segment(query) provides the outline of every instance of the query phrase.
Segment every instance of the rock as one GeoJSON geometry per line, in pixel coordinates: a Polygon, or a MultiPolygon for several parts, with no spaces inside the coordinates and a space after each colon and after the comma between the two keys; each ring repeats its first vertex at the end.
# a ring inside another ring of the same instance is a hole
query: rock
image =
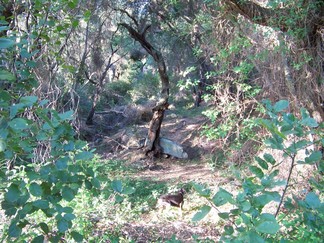
{"type": "Polygon", "coordinates": [[[177,158],[186,159],[188,158],[188,154],[184,151],[183,147],[175,142],[166,138],[161,137],[159,143],[163,150],[163,153],[166,154],[170,155],[177,158]]]}

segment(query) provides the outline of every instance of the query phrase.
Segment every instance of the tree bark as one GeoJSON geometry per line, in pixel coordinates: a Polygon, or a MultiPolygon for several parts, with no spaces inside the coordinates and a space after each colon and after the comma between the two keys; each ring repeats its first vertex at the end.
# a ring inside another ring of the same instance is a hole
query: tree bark
{"type": "Polygon", "coordinates": [[[121,23],[120,25],[127,29],[132,38],[140,43],[143,48],[152,56],[157,65],[158,71],[161,81],[162,86],[161,95],[161,99],[153,109],[153,116],[150,122],[149,126],[148,135],[144,150],[146,155],[150,152],[153,152],[154,155],[158,157],[161,152],[161,149],[159,145],[159,138],[161,126],[163,119],[165,110],[168,108],[169,88],[169,79],[164,59],[161,53],[156,49],[146,40],[145,35],[150,26],[146,26],[142,32],[136,30],[131,26],[125,23],[121,23]]]}

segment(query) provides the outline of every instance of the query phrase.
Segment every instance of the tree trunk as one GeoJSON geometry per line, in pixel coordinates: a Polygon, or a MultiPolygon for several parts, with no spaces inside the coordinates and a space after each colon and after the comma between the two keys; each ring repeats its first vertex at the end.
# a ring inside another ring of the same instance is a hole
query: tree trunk
{"type": "Polygon", "coordinates": [[[120,25],[126,28],[133,39],[139,42],[144,49],[148,52],[148,54],[152,56],[157,65],[158,71],[161,81],[162,86],[161,95],[161,99],[152,110],[153,112],[153,116],[150,122],[149,126],[148,135],[144,150],[146,155],[151,152],[157,157],[161,153],[161,149],[159,145],[159,138],[161,126],[163,119],[165,110],[168,108],[169,88],[169,78],[167,74],[166,66],[162,54],[157,50],[146,40],[145,35],[146,31],[151,27],[147,25],[141,33],[129,25],[125,23],[121,23],[120,25]]]}

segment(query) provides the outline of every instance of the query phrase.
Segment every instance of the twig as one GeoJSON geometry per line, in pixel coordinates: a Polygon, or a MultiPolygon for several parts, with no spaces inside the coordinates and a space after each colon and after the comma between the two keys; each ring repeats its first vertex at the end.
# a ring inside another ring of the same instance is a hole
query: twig
{"type": "Polygon", "coordinates": [[[282,194],[277,210],[275,214],[275,216],[276,218],[279,212],[285,196],[287,190],[289,186],[290,179],[292,174],[293,166],[294,168],[296,154],[290,156],[292,161],[291,162],[291,163],[288,176],[286,185],[282,194]]]}

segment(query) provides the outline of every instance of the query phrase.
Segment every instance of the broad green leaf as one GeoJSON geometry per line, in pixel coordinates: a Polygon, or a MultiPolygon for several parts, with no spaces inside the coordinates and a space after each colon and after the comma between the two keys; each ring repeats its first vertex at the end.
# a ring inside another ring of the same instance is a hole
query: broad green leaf
{"type": "MultiPolygon", "coordinates": [[[[100,181],[96,178],[92,178],[91,181],[91,183],[95,188],[100,189],[100,181]]],[[[123,188],[123,194],[128,194],[124,192],[126,188],[123,188]]],[[[129,194],[131,194],[130,192],[129,194]]]]}
{"type": "Polygon", "coordinates": [[[268,162],[273,165],[276,163],[276,162],[272,155],[267,153],[263,155],[263,158],[268,162]]]}
{"type": "Polygon", "coordinates": [[[191,184],[193,185],[194,189],[198,192],[200,196],[206,197],[210,196],[210,189],[206,189],[205,187],[200,184],[196,183],[191,184]]]}
{"type": "Polygon", "coordinates": [[[225,235],[232,235],[234,232],[234,230],[232,226],[228,225],[224,226],[225,235]]]}
{"type": "Polygon", "coordinates": [[[269,202],[274,201],[279,201],[280,199],[280,194],[279,196],[278,192],[264,192],[264,194],[259,195],[254,198],[254,202],[257,206],[262,207],[263,207],[269,203],[269,202]]]}
{"type": "Polygon", "coordinates": [[[44,241],[44,236],[42,235],[40,235],[36,237],[30,242],[33,243],[43,243],[44,241]]]}
{"type": "Polygon", "coordinates": [[[22,229],[15,224],[17,223],[12,223],[9,227],[8,233],[10,237],[12,237],[16,238],[20,236],[22,232],[22,229]]]}
{"type": "Polygon", "coordinates": [[[68,157],[64,157],[62,158],[61,158],[55,162],[55,165],[58,170],[63,170],[67,169],[68,165],[68,157]]]}
{"type": "Polygon", "coordinates": [[[88,151],[83,151],[75,155],[75,160],[89,160],[93,158],[93,153],[92,153],[88,151]]]}
{"type": "Polygon", "coordinates": [[[49,228],[47,224],[42,222],[42,223],[39,224],[40,227],[45,234],[48,234],[49,232],[49,228]]]}
{"type": "Polygon", "coordinates": [[[28,128],[29,124],[28,126],[28,121],[26,119],[22,118],[16,118],[14,119],[9,122],[9,126],[14,129],[17,130],[23,130],[27,128],[28,128]]]}
{"type": "Polygon", "coordinates": [[[2,152],[6,150],[6,145],[5,141],[1,138],[0,139],[0,152],[2,152]]]}
{"type": "Polygon", "coordinates": [[[16,202],[20,196],[21,193],[17,185],[13,184],[11,184],[8,189],[8,190],[5,195],[5,200],[9,202],[16,202]]]}
{"type": "Polygon", "coordinates": [[[276,102],[273,107],[274,111],[276,112],[280,112],[286,109],[287,107],[288,109],[289,103],[287,100],[281,100],[277,102],[276,102]]]}
{"type": "Polygon", "coordinates": [[[218,213],[218,216],[223,219],[229,219],[229,213],[218,213]]]}
{"type": "Polygon", "coordinates": [[[6,70],[0,70],[0,80],[11,81],[15,81],[16,79],[16,77],[10,72],[6,70]]]}
{"type": "Polygon", "coordinates": [[[202,220],[210,211],[211,209],[211,207],[207,205],[203,205],[205,206],[201,207],[199,211],[193,216],[192,221],[195,222],[202,220]]]}
{"type": "Polygon", "coordinates": [[[114,180],[111,184],[112,189],[117,192],[120,193],[122,192],[122,182],[119,180],[114,180]]]}
{"type": "Polygon", "coordinates": [[[20,103],[23,103],[26,107],[30,107],[34,105],[37,102],[38,98],[37,96],[24,96],[26,97],[22,97],[20,100],[20,103]]]}
{"type": "Polygon", "coordinates": [[[258,233],[254,231],[250,231],[248,234],[249,240],[249,242],[258,243],[264,243],[265,241],[258,233]]]}
{"type": "Polygon", "coordinates": [[[75,215],[71,213],[68,213],[64,215],[63,218],[68,221],[71,221],[77,217],[75,215]]]}
{"type": "Polygon", "coordinates": [[[322,158],[322,152],[320,151],[313,151],[311,155],[305,158],[305,163],[308,164],[313,164],[321,160],[322,158]]]}
{"type": "Polygon", "coordinates": [[[255,229],[257,232],[269,234],[276,234],[280,228],[280,227],[275,218],[272,214],[266,214],[266,213],[260,215],[260,220],[255,223],[255,229]]]}
{"type": "Polygon", "coordinates": [[[256,166],[250,166],[249,168],[251,172],[257,176],[257,177],[261,179],[264,175],[263,171],[258,167],[256,166]]]}
{"type": "Polygon", "coordinates": [[[272,137],[267,139],[264,142],[267,146],[274,149],[283,150],[284,148],[282,142],[283,141],[279,141],[272,137]]]}
{"type": "Polygon", "coordinates": [[[10,99],[14,98],[5,90],[0,90],[0,101],[3,101],[8,102],[12,100],[10,99]]]}
{"type": "Polygon", "coordinates": [[[134,187],[126,186],[125,186],[122,191],[122,195],[123,194],[127,195],[132,194],[136,191],[134,187]]]}
{"type": "Polygon", "coordinates": [[[123,197],[118,194],[116,194],[115,197],[115,203],[119,203],[123,202],[124,198],[125,197],[123,197]]]}
{"type": "Polygon", "coordinates": [[[63,218],[62,218],[57,221],[57,225],[58,231],[62,233],[66,232],[69,228],[69,224],[68,221],[67,221],[63,218]]]}
{"type": "MultiPolygon", "coordinates": [[[[0,26],[0,31],[2,31],[9,30],[9,26],[0,26]]],[[[0,23],[0,24],[4,24],[2,23],[0,23]]]]}
{"type": "Polygon", "coordinates": [[[318,124],[314,118],[308,117],[306,118],[305,118],[301,120],[301,124],[308,127],[314,128],[318,126],[318,124]]]}
{"type": "Polygon", "coordinates": [[[321,207],[321,202],[318,196],[318,195],[313,192],[309,192],[306,197],[305,200],[305,201],[311,208],[316,209],[321,207]]]}
{"type": "Polygon", "coordinates": [[[79,233],[75,231],[72,231],[71,234],[72,238],[77,242],[82,242],[83,240],[83,236],[79,233]]]}
{"type": "Polygon", "coordinates": [[[59,117],[63,120],[72,120],[73,118],[73,114],[74,114],[73,110],[69,110],[69,111],[62,113],[58,114],[59,117]]]}
{"type": "Polygon", "coordinates": [[[266,170],[268,169],[268,165],[266,161],[265,161],[259,157],[257,157],[259,156],[255,157],[255,159],[262,168],[266,170]]]}
{"type": "Polygon", "coordinates": [[[45,209],[49,208],[49,202],[45,200],[37,200],[32,203],[33,205],[34,206],[40,209],[45,209]]]}
{"type": "Polygon", "coordinates": [[[251,203],[249,201],[245,201],[243,202],[242,202],[240,206],[241,206],[242,210],[242,211],[246,212],[250,210],[251,208],[251,203]]]}
{"type": "Polygon", "coordinates": [[[221,188],[220,188],[218,192],[216,193],[212,199],[213,203],[217,206],[221,206],[227,203],[235,204],[234,203],[233,195],[225,190],[221,188]]]}
{"type": "Polygon", "coordinates": [[[259,233],[276,234],[280,228],[279,224],[277,222],[271,221],[263,221],[257,224],[256,225],[256,231],[261,232],[259,233]]]}
{"type": "Polygon", "coordinates": [[[9,39],[5,38],[0,38],[0,49],[6,49],[11,47],[15,45],[15,42],[9,39]]]}
{"type": "Polygon", "coordinates": [[[34,182],[35,183],[31,183],[31,185],[29,187],[30,192],[33,196],[40,197],[43,193],[42,187],[36,183],[34,182]]]}
{"type": "Polygon", "coordinates": [[[75,195],[74,190],[73,190],[70,188],[66,186],[62,189],[62,197],[67,201],[72,201],[74,199],[75,195]]]}

